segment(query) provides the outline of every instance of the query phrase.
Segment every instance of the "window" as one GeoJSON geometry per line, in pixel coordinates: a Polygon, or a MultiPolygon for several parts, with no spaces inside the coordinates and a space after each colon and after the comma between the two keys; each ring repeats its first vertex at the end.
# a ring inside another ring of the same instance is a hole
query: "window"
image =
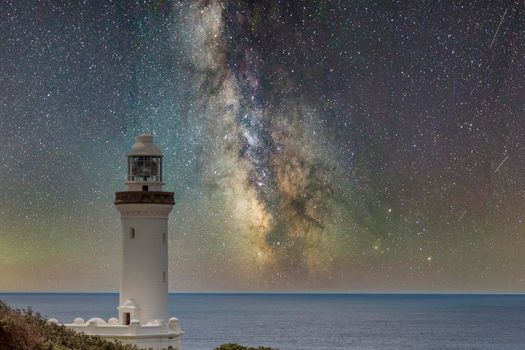
{"type": "Polygon", "coordinates": [[[167,281],[167,275],[166,271],[163,271],[163,282],[166,283],[167,281]]]}
{"type": "Polygon", "coordinates": [[[130,325],[130,314],[129,312],[125,312],[124,315],[124,325],[130,325]]]}
{"type": "Polygon", "coordinates": [[[135,237],[135,230],[132,226],[132,228],[130,228],[130,239],[134,239],[135,237]]]}
{"type": "Polygon", "coordinates": [[[148,191],[148,185],[143,185],[142,187],[142,191],[148,191]]]}
{"type": "Polygon", "coordinates": [[[128,181],[162,182],[162,156],[128,156],[128,181]]]}
{"type": "Polygon", "coordinates": [[[163,238],[162,236],[164,246],[167,242],[165,241],[167,241],[166,237],[167,239],[166,233],[163,233],[163,238]]]}

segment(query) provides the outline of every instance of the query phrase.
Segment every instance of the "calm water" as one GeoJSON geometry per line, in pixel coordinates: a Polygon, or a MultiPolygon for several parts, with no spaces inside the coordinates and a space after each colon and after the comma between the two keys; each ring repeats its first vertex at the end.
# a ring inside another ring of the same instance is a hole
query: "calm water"
{"type": "MultiPolygon", "coordinates": [[[[181,320],[183,329],[187,332],[183,340],[184,350],[212,349],[223,342],[236,342],[248,345],[268,345],[282,350],[301,349],[319,350],[327,349],[525,349],[525,295],[319,295],[297,294],[172,294],[170,302],[170,314],[174,314],[181,320]]],[[[79,315],[86,319],[96,316],[108,318],[116,315],[117,294],[0,294],[0,298],[15,307],[24,308],[30,305],[33,309],[62,322],[69,322],[79,315]]]]}

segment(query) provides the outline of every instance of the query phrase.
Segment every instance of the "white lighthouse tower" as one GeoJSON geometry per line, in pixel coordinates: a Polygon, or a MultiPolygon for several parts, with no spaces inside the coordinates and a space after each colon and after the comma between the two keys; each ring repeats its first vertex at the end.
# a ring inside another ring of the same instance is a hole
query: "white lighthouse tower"
{"type": "Polygon", "coordinates": [[[174,193],[162,191],[163,181],[162,175],[163,167],[163,157],[159,148],[155,145],[151,134],[144,133],[137,136],[128,156],[127,191],[116,192],[115,205],[120,213],[122,225],[122,240],[123,250],[118,313],[118,319],[112,317],[107,322],[100,318],[93,318],[85,322],[80,318],[75,319],[74,323],[66,326],[85,333],[119,340],[123,343],[135,344],[140,348],[160,350],[165,349],[181,349],[180,337],[183,333],[176,318],[168,318],[168,218],[174,204],[174,193]]]}

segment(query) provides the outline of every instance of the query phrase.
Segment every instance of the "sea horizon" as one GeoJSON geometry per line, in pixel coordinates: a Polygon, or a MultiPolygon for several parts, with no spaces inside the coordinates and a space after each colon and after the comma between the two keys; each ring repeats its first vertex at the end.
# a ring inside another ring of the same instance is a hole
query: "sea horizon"
{"type": "MultiPolygon", "coordinates": [[[[354,292],[326,291],[171,291],[167,294],[196,294],[213,295],[217,294],[246,295],[327,295],[525,295],[525,291],[521,292],[503,291],[428,291],[358,291],[354,292]]],[[[0,295],[5,294],[119,294],[119,291],[32,291],[23,290],[19,291],[0,291],[0,295]]]]}

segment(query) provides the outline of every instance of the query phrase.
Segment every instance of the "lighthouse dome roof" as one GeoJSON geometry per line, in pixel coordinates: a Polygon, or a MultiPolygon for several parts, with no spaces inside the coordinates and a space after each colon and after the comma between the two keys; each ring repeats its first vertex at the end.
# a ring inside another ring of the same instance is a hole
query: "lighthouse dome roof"
{"type": "Polygon", "coordinates": [[[128,156],[161,156],[162,154],[161,150],[154,144],[153,139],[153,135],[149,133],[141,133],[136,137],[135,142],[132,146],[131,150],[128,154],[128,156]]]}
{"type": "Polygon", "coordinates": [[[102,319],[97,317],[90,318],[87,322],[88,325],[92,324],[95,325],[105,325],[106,323],[106,321],[102,319]]]}

